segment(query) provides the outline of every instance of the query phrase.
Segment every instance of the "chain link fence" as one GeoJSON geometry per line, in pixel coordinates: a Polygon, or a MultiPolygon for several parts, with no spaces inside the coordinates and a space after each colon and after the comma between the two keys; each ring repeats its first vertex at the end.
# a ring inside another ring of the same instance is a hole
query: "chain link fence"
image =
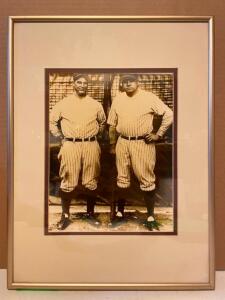
{"type": "MultiPolygon", "coordinates": [[[[97,73],[95,74],[88,74],[90,80],[88,87],[88,95],[101,103],[107,108],[106,111],[107,112],[114,98],[117,94],[121,92],[119,84],[119,74],[107,73],[97,73]],[[104,103],[105,100],[108,103],[104,103]]],[[[174,75],[171,73],[149,73],[143,74],[139,74],[139,80],[140,88],[154,93],[166,104],[173,110],[174,102],[173,104],[174,94],[174,75]]],[[[68,95],[73,93],[73,74],[64,72],[56,73],[58,72],[54,72],[49,74],[49,109],[51,110],[54,105],[59,101],[68,95]]]]}

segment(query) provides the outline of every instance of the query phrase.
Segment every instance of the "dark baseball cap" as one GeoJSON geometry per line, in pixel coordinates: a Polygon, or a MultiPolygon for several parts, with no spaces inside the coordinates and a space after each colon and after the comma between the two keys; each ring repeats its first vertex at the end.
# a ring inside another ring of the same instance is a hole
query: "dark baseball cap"
{"type": "Polygon", "coordinates": [[[73,78],[74,82],[80,78],[85,78],[88,82],[89,80],[89,78],[87,74],[75,74],[77,73],[73,74],[73,78]]]}
{"type": "Polygon", "coordinates": [[[136,74],[121,74],[120,77],[120,81],[122,82],[126,80],[137,81],[138,81],[138,75],[136,74]]]}

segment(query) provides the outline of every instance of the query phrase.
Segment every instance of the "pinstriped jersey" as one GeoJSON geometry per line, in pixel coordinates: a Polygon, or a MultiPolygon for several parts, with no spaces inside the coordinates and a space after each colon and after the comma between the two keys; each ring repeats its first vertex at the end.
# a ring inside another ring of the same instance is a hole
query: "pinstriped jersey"
{"type": "Polygon", "coordinates": [[[151,132],[153,128],[153,118],[155,114],[162,116],[162,122],[157,134],[162,136],[168,128],[172,122],[173,117],[173,113],[171,109],[160,100],[156,95],[151,92],[146,91],[138,89],[135,95],[129,97],[125,92],[118,95],[114,100],[111,107],[108,118],[107,123],[112,126],[116,127],[117,132],[123,135],[130,136],[141,136],[147,134],[151,132]]]}
{"type": "Polygon", "coordinates": [[[80,98],[75,94],[73,94],[65,98],[57,103],[52,109],[50,116],[50,129],[51,133],[55,136],[62,136],[69,138],[85,138],[94,136],[98,133],[101,126],[105,123],[106,119],[104,111],[102,105],[88,95],[84,97],[80,98]]]}

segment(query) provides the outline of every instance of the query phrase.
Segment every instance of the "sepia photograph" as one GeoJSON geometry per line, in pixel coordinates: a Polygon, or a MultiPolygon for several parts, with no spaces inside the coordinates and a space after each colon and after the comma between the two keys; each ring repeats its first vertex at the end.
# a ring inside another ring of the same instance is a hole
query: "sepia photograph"
{"type": "Polygon", "coordinates": [[[176,195],[176,123],[175,125],[177,73],[177,69],[132,69],[108,70],[46,69],[46,115],[47,162],[46,167],[48,176],[45,211],[45,234],[115,233],[138,234],[176,234],[177,230],[176,195]]]}

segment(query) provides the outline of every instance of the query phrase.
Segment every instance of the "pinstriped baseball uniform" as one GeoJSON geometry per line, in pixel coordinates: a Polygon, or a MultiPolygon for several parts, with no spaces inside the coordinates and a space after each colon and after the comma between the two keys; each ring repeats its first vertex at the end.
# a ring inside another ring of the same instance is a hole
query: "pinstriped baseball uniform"
{"type": "MultiPolygon", "coordinates": [[[[53,108],[50,115],[50,130],[53,135],[57,137],[72,138],[89,138],[97,135],[101,127],[102,127],[106,120],[105,114],[102,105],[87,95],[81,99],[75,94],[73,94],[65,98],[56,104],[53,108]]],[[[59,173],[61,178],[61,189],[66,192],[70,192],[77,186],[80,172],[82,171],[82,184],[87,188],[94,191],[97,187],[98,176],[100,169],[100,148],[97,141],[86,141],[80,142],[64,141],[59,153],[58,157],[60,161],[60,169],[59,173]]]]}
{"type": "MultiPolygon", "coordinates": [[[[172,123],[173,114],[170,108],[166,105],[154,94],[150,92],[142,90],[138,88],[136,94],[130,97],[125,93],[119,94],[114,100],[110,110],[107,122],[109,125],[114,126],[119,134],[128,137],[143,136],[152,132],[153,128],[153,120],[154,114],[162,116],[162,122],[157,134],[161,137],[172,123]]],[[[139,179],[141,191],[150,191],[155,189],[155,179],[154,170],[156,159],[155,147],[154,143],[146,144],[144,140],[134,140],[130,141],[119,137],[116,147],[116,162],[118,174],[117,181],[117,185],[122,188],[126,188],[130,186],[130,169],[132,166],[135,176],[139,179]]]]}

